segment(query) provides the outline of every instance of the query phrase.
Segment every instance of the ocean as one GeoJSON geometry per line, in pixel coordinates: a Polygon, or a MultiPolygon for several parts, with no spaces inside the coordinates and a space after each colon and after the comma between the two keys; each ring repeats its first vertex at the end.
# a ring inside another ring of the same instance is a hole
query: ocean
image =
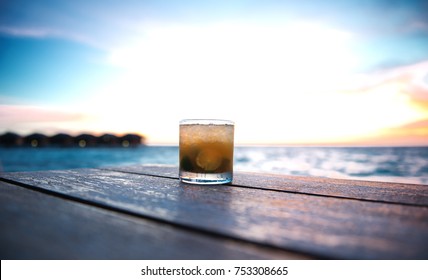
{"type": "MultiPolygon", "coordinates": [[[[235,148],[234,171],[251,171],[295,175],[391,182],[423,184],[428,185],[428,147],[304,147],[240,146],[235,148]]],[[[52,147],[44,148],[0,148],[0,172],[48,170],[82,168],[91,168],[111,166],[141,164],[157,164],[178,165],[178,146],[142,146],[135,148],[56,148],[52,147]]]]}

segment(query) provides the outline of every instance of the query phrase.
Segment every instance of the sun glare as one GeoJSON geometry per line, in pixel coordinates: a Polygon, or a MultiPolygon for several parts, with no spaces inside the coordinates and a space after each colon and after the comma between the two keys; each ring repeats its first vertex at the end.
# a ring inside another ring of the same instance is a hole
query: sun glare
{"type": "Polygon", "coordinates": [[[236,137],[238,142],[262,142],[267,143],[290,142],[329,142],[350,141],[363,135],[373,135],[383,128],[395,126],[422,117],[411,109],[399,83],[383,84],[358,93],[344,93],[340,88],[349,78],[356,65],[355,56],[351,51],[352,35],[342,31],[308,23],[300,23],[281,27],[233,23],[229,22],[197,27],[180,25],[164,26],[153,26],[145,29],[140,41],[111,51],[108,62],[123,69],[123,75],[107,83],[87,104],[89,110],[97,105],[97,115],[93,120],[93,126],[103,127],[96,119],[119,131],[137,126],[153,142],[176,142],[173,132],[177,132],[177,120],[184,118],[226,118],[235,120],[239,126],[236,137]]]}
{"type": "Polygon", "coordinates": [[[146,76],[160,75],[169,80],[194,78],[212,79],[228,83],[239,82],[246,77],[255,77],[266,83],[271,83],[274,77],[280,88],[284,86],[284,79],[289,84],[296,82],[301,83],[308,80],[308,76],[316,81],[304,84],[309,86],[315,84],[319,87],[326,81],[331,81],[333,75],[340,75],[351,70],[355,63],[354,58],[348,50],[347,45],[350,40],[350,35],[341,31],[308,24],[296,24],[284,27],[270,26],[247,25],[232,23],[219,24],[199,27],[183,26],[163,26],[147,32],[138,43],[118,49],[112,51],[108,61],[112,64],[140,74],[142,79],[146,76]],[[232,75],[233,81],[228,80],[232,75]]]}

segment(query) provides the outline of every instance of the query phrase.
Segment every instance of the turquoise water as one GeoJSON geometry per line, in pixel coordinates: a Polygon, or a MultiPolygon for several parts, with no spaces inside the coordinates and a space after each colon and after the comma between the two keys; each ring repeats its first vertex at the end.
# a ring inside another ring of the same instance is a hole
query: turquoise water
{"type": "MultiPolygon", "coordinates": [[[[235,170],[277,173],[283,174],[366,180],[428,184],[428,147],[272,147],[235,147],[235,153],[234,166],[235,170]]],[[[25,171],[82,168],[138,164],[161,164],[178,165],[178,146],[142,146],[137,148],[0,148],[0,171],[25,171]]]]}

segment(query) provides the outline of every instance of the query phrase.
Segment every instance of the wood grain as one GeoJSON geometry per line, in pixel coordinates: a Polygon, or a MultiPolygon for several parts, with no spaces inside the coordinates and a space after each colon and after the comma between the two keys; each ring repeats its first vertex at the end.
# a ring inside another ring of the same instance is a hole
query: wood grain
{"type": "Polygon", "coordinates": [[[307,258],[307,256],[236,241],[225,238],[218,238],[179,228],[173,226],[135,217],[80,203],[30,190],[0,181],[0,256],[2,260],[7,259],[273,259],[296,259],[307,258]]]}
{"type": "Polygon", "coordinates": [[[345,199],[335,197],[311,195],[259,188],[232,186],[201,186],[184,184],[166,174],[167,179],[158,174],[154,176],[130,173],[105,170],[86,169],[82,170],[17,173],[8,173],[1,175],[5,179],[53,192],[106,207],[202,232],[296,252],[325,258],[352,259],[428,259],[428,207],[395,204],[372,201],[345,199]]]}
{"type": "MultiPolygon", "coordinates": [[[[428,206],[428,186],[424,185],[377,182],[357,180],[331,179],[329,178],[302,176],[296,176],[235,171],[232,185],[266,189],[316,195],[355,199],[403,204],[408,205],[413,205],[428,206]]],[[[178,178],[178,168],[171,166],[148,166],[134,165],[136,166],[115,167],[107,168],[110,170],[174,178],[178,178]]]]}

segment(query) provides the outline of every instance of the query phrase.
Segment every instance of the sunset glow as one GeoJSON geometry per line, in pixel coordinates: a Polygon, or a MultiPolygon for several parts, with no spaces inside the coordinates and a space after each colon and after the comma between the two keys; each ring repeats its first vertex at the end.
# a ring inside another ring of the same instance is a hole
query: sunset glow
{"type": "MultiPolygon", "coordinates": [[[[83,132],[141,133],[147,137],[148,143],[178,144],[178,121],[185,118],[215,118],[230,119],[236,121],[236,143],[242,144],[351,145],[428,145],[428,48],[422,42],[428,42],[428,24],[424,21],[413,27],[422,35],[419,46],[409,46],[409,62],[393,64],[395,58],[407,54],[382,51],[394,34],[378,35],[370,30],[352,28],[343,24],[300,16],[271,19],[268,14],[254,18],[250,16],[212,16],[205,20],[155,17],[138,20],[132,17],[125,21],[126,14],[118,17],[116,22],[124,22],[117,33],[117,39],[112,37],[113,25],[106,26],[110,33],[87,30],[76,24],[75,29],[68,29],[61,23],[53,30],[53,22],[7,21],[0,22],[0,34],[3,41],[20,46],[29,39],[34,46],[31,53],[14,61],[12,48],[0,50],[7,63],[0,66],[3,77],[0,84],[0,132],[13,131],[20,133],[42,132],[50,134],[62,131],[75,134],[83,132]],[[62,50],[40,60],[32,57],[44,55],[54,45],[62,50]],[[63,57],[71,57],[67,64],[57,64],[63,57]],[[385,62],[391,62],[389,66],[375,67],[385,62]],[[385,39],[379,50],[374,47],[385,39]],[[367,47],[373,41],[373,50],[367,47]]],[[[99,19],[97,30],[103,30],[104,19],[99,19]]]]}

